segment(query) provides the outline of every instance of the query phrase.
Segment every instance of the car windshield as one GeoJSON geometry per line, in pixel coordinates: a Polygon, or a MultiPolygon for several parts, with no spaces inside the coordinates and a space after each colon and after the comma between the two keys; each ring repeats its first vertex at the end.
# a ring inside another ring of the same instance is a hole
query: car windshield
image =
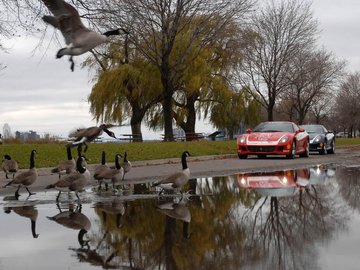
{"type": "Polygon", "coordinates": [[[324,133],[324,131],[322,127],[323,126],[313,125],[304,125],[300,127],[302,128],[309,133],[324,133]]]}
{"type": "Polygon", "coordinates": [[[255,127],[253,131],[256,132],[294,132],[294,129],[291,123],[281,122],[263,122],[265,123],[260,123],[259,125],[255,127]]]}

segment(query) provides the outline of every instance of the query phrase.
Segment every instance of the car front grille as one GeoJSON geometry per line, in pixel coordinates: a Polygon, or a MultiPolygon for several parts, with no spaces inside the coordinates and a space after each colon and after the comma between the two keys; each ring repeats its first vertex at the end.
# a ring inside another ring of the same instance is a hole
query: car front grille
{"type": "Polygon", "coordinates": [[[251,152],[273,152],[275,150],[275,146],[248,146],[248,150],[251,152]]]}

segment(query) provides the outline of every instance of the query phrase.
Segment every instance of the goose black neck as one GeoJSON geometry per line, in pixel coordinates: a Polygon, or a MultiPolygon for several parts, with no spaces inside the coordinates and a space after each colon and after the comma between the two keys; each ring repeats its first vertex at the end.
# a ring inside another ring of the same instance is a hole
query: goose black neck
{"type": "Polygon", "coordinates": [[[36,234],[36,222],[35,220],[31,220],[31,229],[33,238],[36,238],[40,235],[36,234]]]}
{"type": "Polygon", "coordinates": [[[83,161],[82,157],[79,157],[77,160],[77,164],[76,162],[78,172],[83,173],[86,171],[86,167],[85,169],[82,165],[82,161],[83,161]]]}
{"type": "Polygon", "coordinates": [[[116,169],[120,170],[119,169],[121,168],[120,161],[119,159],[120,155],[116,155],[115,158],[115,163],[116,169]]]}
{"type": "Polygon", "coordinates": [[[101,164],[104,165],[105,165],[106,161],[106,155],[104,150],[102,153],[102,157],[101,164]]]}
{"type": "Polygon", "coordinates": [[[68,160],[72,160],[71,148],[69,147],[67,147],[67,158],[68,160]]]}
{"type": "Polygon", "coordinates": [[[124,159],[123,160],[124,162],[128,162],[127,157],[127,152],[125,152],[124,155],[124,159]]]}
{"type": "Polygon", "coordinates": [[[182,166],[183,170],[187,169],[188,168],[187,163],[187,159],[186,161],[187,154],[184,152],[182,156],[182,160],[181,158],[182,162],[182,166]]]}
{"type": "Polygon", "coordinates": [[[187,239],[191,238],[190,237],[189,229],[190,225],[189,227],[190,223],[188,222],[184,222],[183,225],[183,237],[187,239]]]}
{"type": "Polygon", "coordinates": [[[84,229],[81,229],[78,234],[78,241],[81,246],[82,246],[86,243],[85,242],[83,238],[85,234],[86,233],[88,232],[84,229]]]}
{"type": "Polygon", "coordinates": [[[35,153],[36,152],[32,151],[30,157],[30,169],[33,169],[35,166],[35,153]]]}

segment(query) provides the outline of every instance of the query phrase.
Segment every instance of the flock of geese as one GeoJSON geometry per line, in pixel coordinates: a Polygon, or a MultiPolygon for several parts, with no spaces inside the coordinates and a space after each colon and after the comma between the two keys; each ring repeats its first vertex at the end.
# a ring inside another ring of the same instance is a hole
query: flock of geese
{"type": "MultiPolygon", "coordinates": [[[[109,41],[108,37],[112,35],[118,35],[122,32],[129,35],[129,32],[121,28],[108,31],[102,34],[94,32],[86,27],[81,21],[78,11],[71,5],[62,0],[41,0],[52,14],[43,16],[43,21],[61,32],[65,40],[67,46],[59,50],[56,55],[56,58],[60,58],[65,55],[70,55],[71,70],[74,71],[74,64],[73,57],[90,51],[99,45],[109,41]]],[[[57,189],[59,192],[56,199],[58,201],[62,192],[75,192],[76,196],[80,200],[78,192],[83,191],[91,178],[90,173],[86,167],[86,158],[82,153],[82,146],[85,145],[84,154],[88,148],[88,143],[92,142],[104,132],[111,137],[116,138],[115,134],[108,129],[115,126],[113,125],[101,124],[103,125],[93,127],[78,129],[70,133],[69,137],[74,138],[74,141],[67,146],[67,160],[61,162],[52,172],[59,174],[59,180],[52,184],[47,186],[46,189],[57,189]],[[71,150],[74,146],[78,148],[78,156],[76,160],[72,158],[71,150]]],[[[35,162],[36,151],[34,148],[30,155],[30,165],[29,170],[21,172],[15,176],[19,169],[17,162],[8,154],[3,156],[2,167],[7,180],[12,173],[13,179],[6,184],[5,187],[12,186],[16,187],[15,195],[16,199],[20,196],[19,191],[21,187],[25,187],[30,197],[33,193],[28,189],[38,178],[35,162]]],[[[125,179],[124,178],[131,168],[131,164],[127,159],[127,153],[125,152],[123,162],[119,162],[122,156],[116,153],[114,167],[106,166],[104,151],[102,154],[102,163],[96,168],[93,176],[99,183],[99,191],[103,182],[107,190],[110,183],[114,189],[116,184],[125,179]]],[[[158,186],[162,188],[161,193],[165,190],[180,190],[187,182],[191,173],[186,162],[186,157],[190,156],[190,152],[186,151],[181,155],[183,170],[154,183],[153,186],[158,186]]]]}
{"type": "MultiPolygon", "coordinates": [[[[97,165],[92,176],[87,168],[86,158],[82,153],[82,144],[77,144],[78,156],[76,160],[72,157],[71,148],[73,145],[71,144],[66,146],[67,152],[67,159],[59,162],[58,166],[52,169],[51,172],[59,174],[59,179],[55,182],[45,187],[45,189],[55,189],[59,191],[56,200],[58,202],[62,192],[74,192],[79,201],[81,201],[78,193],[83,191],[90,182],[92,177],[98,181],[98,191],[101,191],[102,184],[105,184],[105,189],[108,190],[108,185],[111,184],[114,191],[116,189],[116,185],[125,180],[125,175],[131,170],[132,166],[127,157],[126,150],[123,157],[120,153],[115,155],[115,166],[110,166],[106,164],[106,153],[102,150],[101,164],[97,165]],[[121,161],[122,156],[123,160],[121,161]]],[[[30,165],[28,170],[19,173],[19,167],[17,161],[11,158],[10,154],[4,154],[2,162],[2,168],[5,174],[7,180],[12,173],[13,178],[4,187],[12,186],[16,187],[15,198],[18,199],[20,195],[19,191],[23,186],[27,191],[29,196],[33,195],[29,188],[37,180],[38,175],[35,163],[36,150],[35,149],[30,152],[30,165]]],[[[162,188],[159,195],[165,190],[180,191],[182,196],[182,187],[188,182],[190,175],[190,171],[187,165],[187,157],[191,155],[188,151],[184,151],[181,157],[182,166],[182,170],[157,181],[153,182],[153,188],[158,186],[162,188]]],[[[88,130],[94,130],[93,126],[88,130]]]]}

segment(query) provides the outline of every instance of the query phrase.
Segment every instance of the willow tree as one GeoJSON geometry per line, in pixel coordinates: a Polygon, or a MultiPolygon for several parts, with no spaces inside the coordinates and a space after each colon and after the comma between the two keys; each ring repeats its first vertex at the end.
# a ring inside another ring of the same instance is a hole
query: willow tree
{"type": "MultiPolygon", "coordinates": [[[[165,140],[169,141],[173,140],[173,97],[175,93],[180,87],[179,83],[181,80],[183,65],[189,55],[187,49],[183,54],[178,54],[176,61],[171,61],[171,55],[174,50],[174,46],[177,36],[190,24],[197,23],[191,28],[190,37],[187,41],[186,47],[190,48],[194,42],[198,42],[197,37],[201,36],[203,37],[200,44],[200,49],[205,48],[209,43],[213,42],[230,20],[241,20],[250,7],[251,0],[223,0],[219,1],[185,0],[154,0],[150,1],[144,0],[135,1],[129,0],[123,0],[116,3],[112,13],[118,12],[117,17],[113,20],[117,20],[118,24],[130,30],[130,38],[133,43],[142,53],[146,59],[152,62],[158,69],[161,75],[162,89],[162,106],[163,112],[165,140]],[[201,19],[195,22],[194,18],[201,15],[201,19]],[[213,27],[208,29],[209,22],[213,22],[213,27]]],[[[107,6],[115,4],[105,1],[107,6]]]]}
{"type": "Polygon", "coordinates": [[[93,88],[89,98],[91,112],[95,117],[97,121],[101,120],[101,122],[113,121],[121,123],[126,119],[130,119],[131,128],[134,141],[142,141],[141,123],[145,115],[152,106],[161,101],[161,86],[160,75],[157,69],[150,63],[145,62],[143,59],[135,59],[129,63],[121,64],[102,72],[93,88]]]}
{"type": "MultiPolygon", "coordinates": [[[[187,141],[196,138],[195,131],[196,120],[201,118],[202,112],[207,111],[211,108],[212,104],[217,102],[218,92],[226,91],[231,88],[232,70],[242,60],[242,49],[249,38],[247,34],[242,31],[236,21],[229,21],[215,39],[211,43],[204,47],[200,44],[204,38],[200,33],[190,47],[188,40],[191,36],[191,28],[193,24],[187,26],[189,29],[178,34],[176,38],[173,51],[170,57],[170,64],[175,65],[179,55],[183,56],[184,60],[181,71],[175,94],[173,96],[174,101],[173,108],[173,114],[176,124],[182,128],[185,132],[187,141]]],[[[162,112],[160,106],[157,111],[149,120],[153,126],[160,125],[163,123],[162,112]]],[[[206,27],[212,30],[214,22],[209,22],[206,27]]],[[[196,20],[202,20],[200,15],[196,20]]]]}
{"type": "Polygon", "coordinates": [[[219,102],[213,106],[212,111],[210,116],[210,120],[217,128],[225,130],[230,139],[233,139],[234,134],[243,126],[251,126],[259,122],[260,118],[261,104],[248,93],[247,91],[234,92],[230,90],[226,93],[223,93],[223,97],[219,98],[219,102]]]}

